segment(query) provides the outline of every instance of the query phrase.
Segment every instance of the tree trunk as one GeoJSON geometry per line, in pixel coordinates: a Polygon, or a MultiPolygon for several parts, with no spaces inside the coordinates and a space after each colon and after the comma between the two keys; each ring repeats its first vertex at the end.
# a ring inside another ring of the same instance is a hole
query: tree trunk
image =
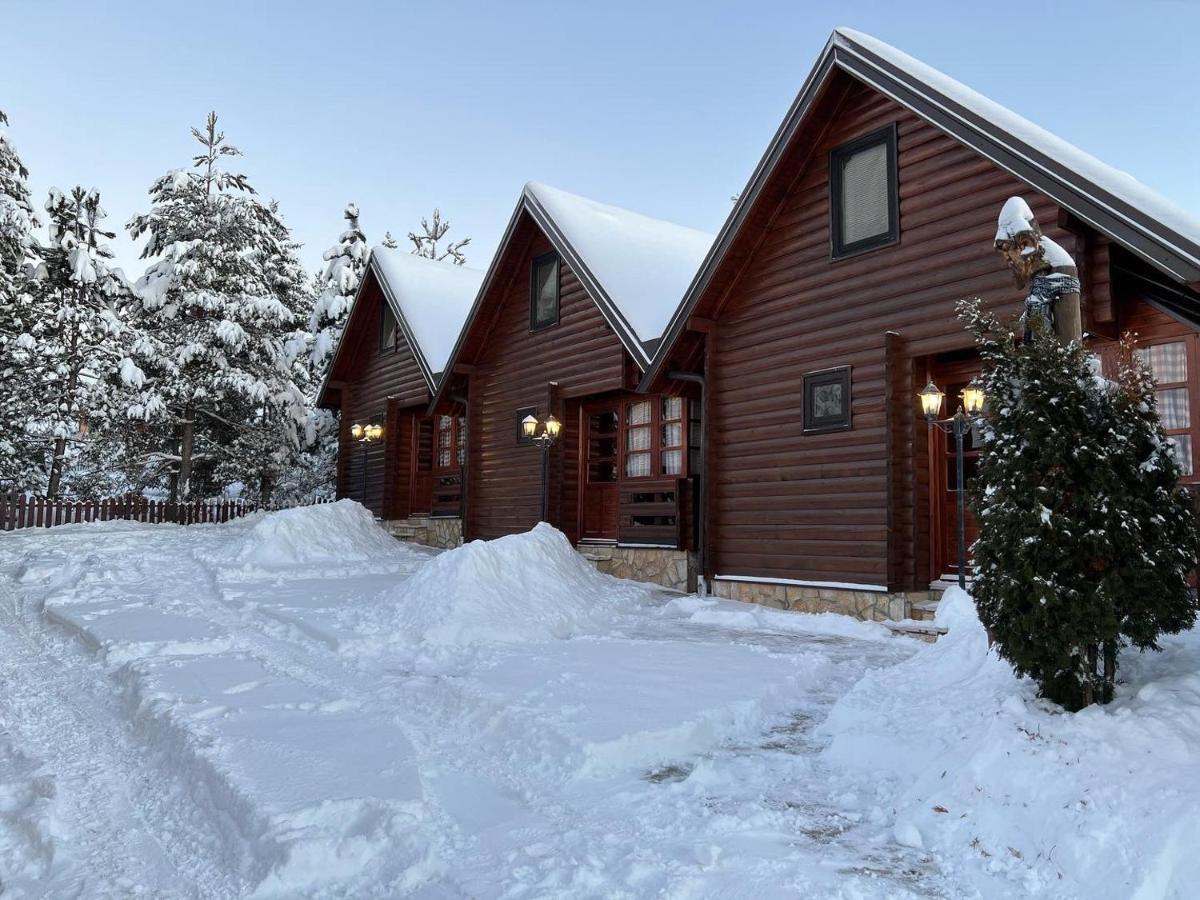
{"type": "Polygon", "coordinates": [[[189,405],[184,412],[184,419],[181,425],[179,475],[177,488],[178,502],[186,502],[190,496],[190,481],[192,473],[192,458],[194,439],[194,409],[189,405]]]}
{"type": "Polygon", "coordinates": [[[272,474],[268,472],[264,472],[260,478],[260,502],[264,508],[270,508],[274,486],[274,478],[272,474]]]}
{"type": "Polygon", "coordinates": [[[66,440],[62,437],[55,439],[48,481],[47,492],[47,498],[57,498],[59,491],[65,453],[66,440]]]}

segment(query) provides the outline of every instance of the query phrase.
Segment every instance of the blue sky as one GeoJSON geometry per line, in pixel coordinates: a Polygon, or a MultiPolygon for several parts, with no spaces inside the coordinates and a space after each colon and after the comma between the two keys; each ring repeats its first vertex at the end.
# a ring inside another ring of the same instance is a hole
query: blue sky
{"type": "MultiPolygon", "coordinates": [[[[172,2],[67,3],[54,0],[0,0],[0,107],[10,115],[10,136],[29,167],[40,205],[48,187],[79,183],[100,188],[114,229],[147,207],[146,189],[161,172],[186,165],[194,149],[188,130],[214,108],[259,192],[278,199],[311,268],[341,229],[341,209],[349,199],[359,204],[368,238],[377,242],[388,228],[401,237],[438,204],[458,237],[471,236],[470,263],[486,267],[524,182],[533,179],[698,228],[717,230],[835,25],[850,25],[890,42],[1144,181],[1200,216],[1199,3],[1059,3],[739,2],[458,3],[172,2]]],[[[135,247],[122,236],[114,245],[128,274],[141,274],[135,247]]]]}

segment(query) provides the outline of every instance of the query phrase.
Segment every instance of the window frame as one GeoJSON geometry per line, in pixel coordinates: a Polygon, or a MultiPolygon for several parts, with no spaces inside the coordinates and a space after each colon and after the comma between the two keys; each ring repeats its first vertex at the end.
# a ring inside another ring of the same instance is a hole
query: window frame
{"type": "Polygon", "coordinates": [[[833,260],[840,260],[899,243],[900,238],[898,182],[898,131],[895,122],[832,149],[829,158],[829,191],[831,256],[833,260]],[[889,228],[886,232],[848,243],[843,243],[843,169],[845,161],[856,154],[882,144],[886,147],[889,228]]]}
{"type": "Polygon", "coordinates": [[[557,252],[551,251],[532,258],[530,269],[529,319],[529,332],[539,332],[558,325],[560,320],[561,308],[561,261],[557,252]],[[547,263],[553,263],[554,269],[553,281],[554,289],[554,314],[552,320],[544,321],[539,321],[537,315],[537,306],[538,294],[537,275],[540,268],[547,263]]]}
{"type": "Polygon", "coordinates": [[[465,427],[463,417],[440,414],[433,417],[432,453],[432,469],[435,474],[444,474],[457,472],[463,465],[461,457],[465,448],[463,442],[465,427]],[[440,442],[443,434],[448,435],[448,442],[445,448],[449,455],[450,463],[443,466],[440,461],[441,446],[440,442]],[[443,428],[443,420],[448,420],[448,428],[443,428]]]}
{"type": "Polygon", "coordinates": [[[378,328],[378,353],[382,354],[395,352],[398,348],[401,330],[398,316],[391,307],[386,298],[382,298],[380,305],[378,328]],[[385,322],[389,314],[393,321],[394,328],[392,341],[388,344],[385,340],[386,336],[385,322]]]}
{"type": "Polygon", "coordinates": [[[851,430],[853,425],[852,400],[852,367],[848,365],[836,367],[805,373],[802,379],[802,429],[804,434],[818,434],[842,432],[851,430]],[[839,384],[843,385],[844,405],[844,414],[833,420],[818,420],[813,414],[813,389],[830,384],[839,384]]]}
{"type": "Polygon", "coordinates": [[[1200,473],[1196,464],[1197,451],[1200,447],[1200,424],[1197,420],[1196,409],[1197,398],[1193,382],[1193,374],[1199,362],[1195,336],[1189,335],[1172,336],[1137,343],[1136,351],[1149,351],[1152,347],[1179,344],[1183,346],[1186,376],[1183,382],[1160,382],[1150,366],[1149,360],[1142,358],[1142,364],[1146,366],[1154,380],[1157,407],[1160,393],[1171,390],[1185,389],[1187,393],[1189,423],[1186,428],[1167,429],[1163,423],[1164,434],[1169,438],[1185,435],[1189,438],[1190,460],[1188,473],[1184,474],[1180,464],[1180,484],[1194,484],[1200,481],[1200,473]]]}

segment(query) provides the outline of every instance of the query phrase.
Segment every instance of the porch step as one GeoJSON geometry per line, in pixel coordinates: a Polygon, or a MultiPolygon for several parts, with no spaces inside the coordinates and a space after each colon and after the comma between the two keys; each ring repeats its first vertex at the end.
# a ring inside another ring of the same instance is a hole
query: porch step
{"type": "Polygon", "coordinates": [[[895,634],[913,637],[930,643],[934,642],[948,631],[947,627],[935,625],[929,621],[920,621],[912,619],[898,622],[883,622],[882,624],[895,634]]]}
{"type": "Polygon", "coordinates": [[[912,620],[923,622],[932,622],[935,618],[938,605],[938,600],[932,600],[912,604],[910,614],[912,620]]]}

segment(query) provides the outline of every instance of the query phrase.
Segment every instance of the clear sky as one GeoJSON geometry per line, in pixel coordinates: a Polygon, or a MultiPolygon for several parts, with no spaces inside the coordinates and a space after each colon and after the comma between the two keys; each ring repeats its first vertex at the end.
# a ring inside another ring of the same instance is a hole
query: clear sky
{"type": "MultiPolygon", "coordinates": [[[[368,239],[376,243],[388,228],[401,237],[437,204],[453,224],[453,235],[472,237],[470,264],[486,267],[526,180],[536,180],[711,232],[718,229],[835,25],[849,25],[889,42],[1151,185],[1197,216],[1200,210],[1200,2],[977,3],[853,2],[480,2],[240,2],[0,0],[0,106],[10,117],[10,137],[28,165],[40,206],[47,188],[83,183],[100,189],[115,230],[147,206],[146,189],[159,173],[187,165],[194,147],[188,131],[215,108],[229,139],[245,152],[242,167],[262,194],[278,199],[311,268],[341,231],[341,210],[349,199],[359,204],[368,239]]],[[[129,275],[142,272],[136,249],[123,235],[114,245],[129,275]]]]}

